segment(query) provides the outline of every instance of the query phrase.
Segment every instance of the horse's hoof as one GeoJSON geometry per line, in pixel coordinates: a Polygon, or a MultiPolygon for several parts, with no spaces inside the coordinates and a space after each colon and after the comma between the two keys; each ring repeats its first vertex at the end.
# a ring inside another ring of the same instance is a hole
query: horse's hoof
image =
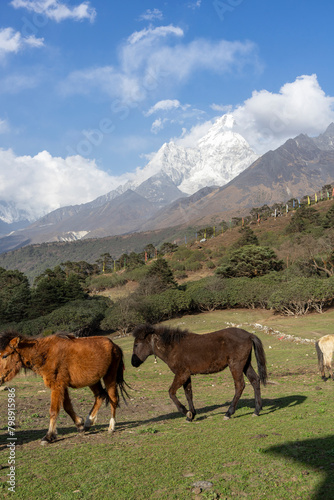
{"type": "Polygon", "coordinates": [[[259,417],[259,414],[255,413],[254,414],[253,412],[252,417],[259,417]]]}
{"type": "Polygon", "coordinates": [[[80,423],[76,424],[77,432],[81,433],[85,431],[85,424],[83,418],[80,418],[80,423]]]}
{"type": "Polygon", "coordinates": [[[57,437],[58,436],[47,437],[46,435],[41,441],[40,443],[42,446],[50,444],[55,441],[56,441],[57,437]]]}
{"type": "Polygon", "coordinates": [[[190,422],[193,420],[194,416],[191,411],[188,411],[186,414],[186,419],[189,423],[190,422]]]}
{"type": "Polygon", "coordinates": [[[226,421],[230,419],[230,417],[225,415],[223,419],[226,421]]]}

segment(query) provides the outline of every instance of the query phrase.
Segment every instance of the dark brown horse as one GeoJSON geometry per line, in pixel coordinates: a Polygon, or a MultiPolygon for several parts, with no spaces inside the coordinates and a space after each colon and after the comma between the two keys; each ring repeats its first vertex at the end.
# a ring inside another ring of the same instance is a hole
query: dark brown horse
{"type": "Polygon", "coordinates": [[[134,340],[133,353],[131,362],[134,367],[140,366],[148,356],[153,354],[163,360],[169,367],[175,375],[173,382],[169,390],[170,397],[180,412],[187,417],[187,421],[192,421],[196,414],[193,402],[191,382],[191,376],[197,374],[206,374],[219,372],[229,366],[235,385],[235,394],[232,402],[224,418],[229,419],[234,412],[239,399],[245,387],[244,373],[249,380],[253,387],[255,396],[255,408],[254,415],[258,416],[262,406],[260,388],[260,381],[266,385],[267,378],[265,354],[261,340],[255,335],[239,328],[228,328],[218,331],[201,335],[161,326],[154,326],[148,324],[137,326],[133,332],[134,340]],[[189,407],[189,412],[176,396],[176,391],[183,386],[189,407]],[[253,346],[255,353],[259,374],[258,376],[251,365],[251,355],[253,346]]]}
{"type": "Polygon", "coordinates": [[[115,425],[115,417],[119,399],[118,392],[118,387],[123,397],[126,393],[123,375],[124,366],[122,349],[107,338],[103,337],[77,338],[72,335],[62,334],[61,333],[42,338],[25,337],[14,331],[9,331],[0,335],[0,385],[11,380],[23,368],[28,368],[43,377],[44,384],[51,389],[50,423],[48,432],[42,440],[42,444],[54,441],[57,437],[56,422],[61,406],[71,417],[79,431],[88,430],[96,421],[98,411],[104,400],[111,403],[111,417],[108,431],[113,432],[115,425]],[[75,413],[69,395],[68,388],[80,388],[90,386],[95,398],[95,403],[85,421],[75,413]],[[102,378],[105,385],[105,390],[100,382],[102,378]]]}

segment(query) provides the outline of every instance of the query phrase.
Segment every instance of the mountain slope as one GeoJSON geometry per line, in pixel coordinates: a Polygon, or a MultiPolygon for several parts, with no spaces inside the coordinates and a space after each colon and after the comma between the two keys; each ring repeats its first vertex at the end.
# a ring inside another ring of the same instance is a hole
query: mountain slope
{"type": "MultiPolygon", "coordinates": [[[[283,202],[293,197],[299,198],[307,194],[311,194],[321,189],[324,185],[334,183],[334,148],[327,150],[320,149],[317,145],[317,141],[305,135],[300,135],[294,139],[290,139],[283,145],[274,151],[270,151],[262,156],[230,182],[226,185],[211,192],[195,204],[190,197],[179,203],[174,203],[159,212],[158,220],[152,219],[142,224],[141,229],[153,229],[157,227],[167,227],[161,224],[165,219],[169,225],[185,224],[206,223],[215,216],[221,219],[235,215],[245,214],[252,207],[261,206],[265,204],[271,205],[277,202],[283,202]]],[[[334,145],[334,127],[330,126],[327,130],[327,145],[332,139],[334,145]]]]}
{"type": "Polygon", "coordinates": [[[143,170],[143,174],[157,170],[166,175],[185,193],[192,194],[205,187],[215,185],[222,186],[231,180],[258,158],[245,139],[240,134],[233,132],[234,120],[229,114],[218,119],[204,136],[200,139],[195,147],[186,147],[176,144],[172,141],[163,145],[143,170]]]}
{"type": "MultiPolygon", "coordinates": [[[[188,194],[192,194],[202,188],[211,185],[224,185],[252,163],[257,157],[243,137],[233,131],[234,122],[231,116],[225,115],[215,122],[204,136],[192,147],[187,147],[172,142],[164,144],[144,168],[138,170],[133,181],[129,182],[106,194],[89,203],[92,208],[110,201],[130,189],[152,202],[160,204],[159,208],[172,202],[176,199],[188,194]]],[[[21,221],[21,227],[36,220],[29,211],[29,206],[24,212],[17,209],[14,203],[0,202],[0,221],[5,229],[9,223],[21,221]]],[[[67,218],[66,208],[71,215],[74,207],[64,207],[56,216],[67,218]]],[[[8,233],[12,228],[8,225],[8,233]]]]}
{"type": "Polygon", "coordinates": [[[123,194],[101,205],[92,208],[91,204],[80,205],[66,209],[59,209],[47,215],[23,230],[6,237],[0,238],[0,252],[11,250],[30,243],[37,243],[57,241],[72,241],[89,235],[90,238],[108,236],[135,231],[141,223],[151,217],[157,206],[138,194],[128,190],[123,194]]]}
{"type": "MultiPolygon", "coordinates": [[[[224,186],[206,187],[187,197],[180,198],[181,192],[178,186],[184,186],[191,181],[193,186],[197,184],[196,168],[192,170],[192,177],[187,178],[185,173],[190,172],[188,163],[178,170],[168,162],[163,167],[158,174],[150,177],[136,188],[136,192],[129,190],[117,196],[112,192],[87,204],[61,208],[49,214],[27,228],[5,238],[0,238],[0,252],[31,243],[38,243],[48,241],[67,241],[84,238],[101,237],[138,231],[144,231],[182,225],[204,224],[238,215],[244,215],[253,207],[285,201],[293,197],[299,198],[307,194],[312,194],[326,184],[334,183],[334,127],[332,123],[322,135],[315,139],[302,134],[289,140],[274,151],[269,151],[250,165],[224,186]]],[[[220,142],[215,139],[219,129],[218,125],[206,134],[204,142],[206,148],[207,168],[203,165],[203,171],[210,183],[210,169],[215,173],[210,164],[210,151],[214,152],[214,158],[219,148],[213,147],[220,142]]],[[[237,145],[241,140],[225,130],[223,144],[229,143],[227,150],[232,151],[231,144],[237,145]]],[[[173,145],[169,145],[169,151],[176,151],[173,145]]],[[[218,175],[229,171],[225,168],[218,175]]],[[[197,171],[202,175],[199,166],[197,171]]]]}

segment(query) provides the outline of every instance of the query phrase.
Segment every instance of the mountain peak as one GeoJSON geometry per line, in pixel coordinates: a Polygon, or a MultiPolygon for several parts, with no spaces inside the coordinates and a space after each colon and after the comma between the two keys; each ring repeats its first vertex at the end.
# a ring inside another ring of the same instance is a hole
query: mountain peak
{"type": "Polygon", "coordinates": [[[319,148],[319,149],[327,151],[334,150],[334,123],[332,122],[327,128],[324,133],[319,135],[318,137],[313,139],[315,143],[319,148]]]}
{"type": "Polygon", "coordinates": [[[185,147],[172,141],[163,145],[154,156],[144,170],[159,172],[166,174],[181,191],[188,194],[192,194],[204,187],[214,185],[224,185],[246,168],[258,158],[245,139],[239,134],[232,130],[235,124],[233,116],[227,114],[218,118],[205,135],[192,147],[185,147]]]}

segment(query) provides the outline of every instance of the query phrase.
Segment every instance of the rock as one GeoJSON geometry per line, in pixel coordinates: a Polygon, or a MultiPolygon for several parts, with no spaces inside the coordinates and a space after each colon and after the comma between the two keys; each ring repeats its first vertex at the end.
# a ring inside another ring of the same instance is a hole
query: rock
{"type": "Polygon", "coordinates": [[[213,485],[214,484],[208,481],[198,481],[193,484],[193,488],[199,488],[200,490],[207,489],[211,488],[213,485]]]}

